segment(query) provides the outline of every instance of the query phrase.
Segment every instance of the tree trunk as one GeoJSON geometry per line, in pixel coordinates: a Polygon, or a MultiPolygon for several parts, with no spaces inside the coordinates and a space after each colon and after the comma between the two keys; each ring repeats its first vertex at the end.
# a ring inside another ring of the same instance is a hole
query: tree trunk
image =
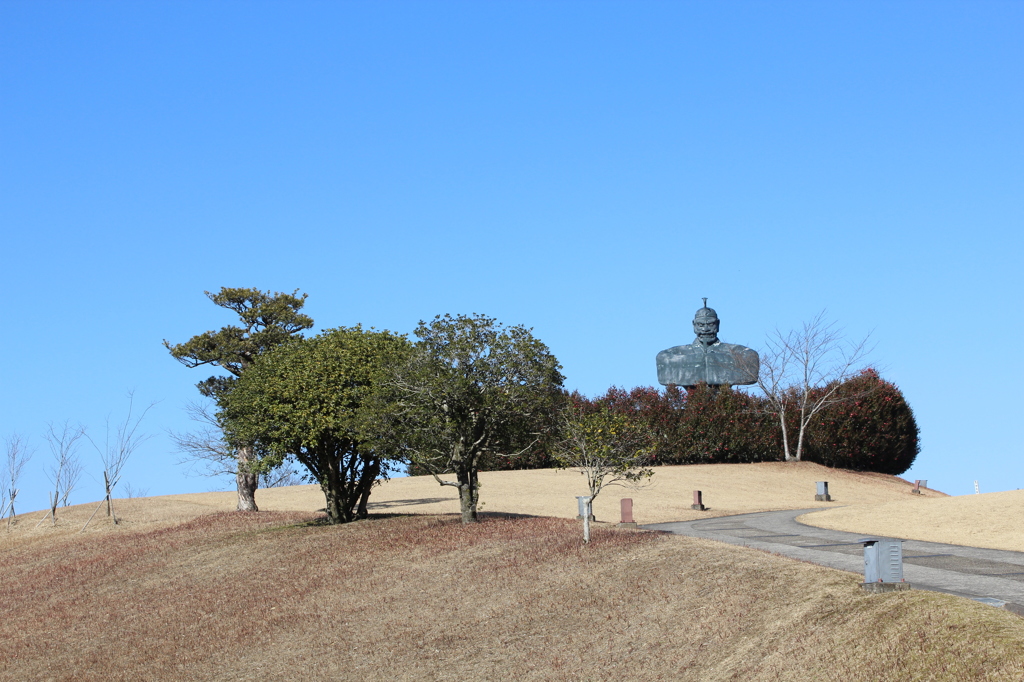
{"type": "Polygon", "coordinates": [[[344,522],[343,505],[341,500],[338,494],[327,485],[323,490],[326,502],[325,508],[328,516],[328,522],[332,524],[339,524],[344,522]]]}
{"type": "Polygon", "coordinates": [[[336,459],[328,462],[325,468],[326,474],[326,480],[321,484],[325,497],[328,522],[332,524],[339,524],[352,520],[347,516],[344,502],[342,498],[341,475],[338,467],[339,463],[336,459]]]}
{"type": "Polygon", "coordinates": [[[479,483],[477,479],[477,472],[474,470],[459,472],[459,482],[460,504],[462,520],[462,524],[478,523],[477,507],[479,492],[479,483]]]}
{"type": "Polygon", "coordinates": [[[379,459],[373,457],[364,467],[360,481],[360,494],[356,518],[361,519],[367,518],[368,514],[368,499],[378,476],[380,475],[381,468],[379,459]]]}
{"type": "Polygon", "coordinates": [[[780,411],[779,414],[783,440],[784,456],[785,461],[791,461],[792,459],[790,452],[787,427],[786,422],[786,415],[784,411],[780,411]]]}
{"type": "Polygon", "coordinates": [[[802,460],[802,449],[806,427],[809,419],[805,418],[805,410],[802,408],[800,412],[800,422],[799,427],[797,447],[795,458],[797,462],[802,460]]]}
{"type": "Polygon", "coordinates": [[[238,498],[237,511],[259,511],[255,501],[255,492],[258,486],[258,474],[249,472],[248,467],[251,457],[251,451],[247,448],[239,448],[237,452],[238,468],[236,474],[236,482],[238,498]]]}

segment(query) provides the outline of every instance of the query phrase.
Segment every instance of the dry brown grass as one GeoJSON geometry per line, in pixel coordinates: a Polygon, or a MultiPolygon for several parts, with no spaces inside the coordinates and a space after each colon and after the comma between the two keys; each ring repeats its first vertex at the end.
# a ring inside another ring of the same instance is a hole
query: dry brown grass
{"type": "MultiPolygon", "coordinates": [[[[655,523],[776,509],[831,508],[840,505],[872,507],[908,498],[911,487],[906,481],[887,475],[831,469],[816,464],[771,462],[754,464],[726,464],[658,467],[650,485],[636,491],[621,487],[608,487],[595,501],[595,513],[600,520],[619,521],[619,499],[630,496],[634,501],[634,514],[638,523],[655,523]],[[834,501],[830,503],[813,501],[817,480],[828,480],[834,501]],[[708,512],[695,512],[690,509],[693,489],[702,489],[708,512]]],[[[532,470],[481,473],[481,500],[485,511],[571,518],[578,514],[575,496],[587,494],[586,480],[574,471],[532,470]]],[[[439,514],[459,512],[457,490],[439,485],[431,476],[393,479],[376,488],[369,501],[373,512],[439,514]]],[[[203,513],[234,510],[237,498],[234,492],[212,492],[120,501],[129,523],[142,527],[180,521],[203,513]]],[[[314,511],[324,507],[324,496],[317,485],[257,490],[256,500],[262,511],[314,511]]],[[[61,524],[69,531],[84,523],[92,509],[85,506],[60,512],[69,520],[61,524]]],[[[943,493],[929,490],[914,499],[944,497],[943,493]]],[[[25,517],[33,525],[45,512],[36,512],[25,517]]],[[[99,524],[90,527],[89,532],[102,532],[103,519],[98,517],[99,524]]],[[[40,529],[50,535],[54,530],[40,529]]]]}
{"type": "Polygon", "coordinates": [[[578,523],[560,518],[492,518],[465,528],[453,517],[430,516],[379,518],[339,527],[311,525],[308,511],[253,514],[212,514],[164,527],[129,527],[84,534],[52,533],[9,543],[0,556],[0,643],[0,678],[14,680],[472,679],[859,680],[1018,680],[1024,677],[1024,619],[971,601],[925,592],[867,595],[858,591],[858,576],[728,545],[670,536],[597,529],[591,546],[581,547],[578,523]]]}
{"type": "Polygon", "coordinates": [[[1024,491],[1016,490],[994,493],[948,497],[920,497],[913,494],[879,505],[845,507],[801,516],[800,521],[820,527],[937,542],[1024,552],[1024,537],[1021,533],[1021,522],[1024,517],[1024,491]]]}
{"type": "MultiPolygon", "coordinates": [[[[838,529],[987,547],[1024,550],[1015,522],[1024,512],[1024,493],[1007,493],[951,498],[938,491],[925,490],[923,495],[911,495],[909,482],[887,475],[829,469],[814,463],[729,464],[658,467],[652,484],[637,491],[614,486],[603,491],[594,505],[598,520],[618,522],[620,498],[634,498],[634,516],[639,523],[656,523],[769,510],[819,508],[830,512],[801,517],[807,523],[838,529]],[[829,480],[833,503],[817,502],[813,500],[817,480],[829,480]],[[697,512],[690,509],[693,489],[702,489],[709,511],[697,512]]],[[[577,512],[575,496],[587,493],[584,477],[572,471],[535,470],[483,473],[481,498],[484,511],[573,518],[577,512]]],[[[127,527],[139,530],[160,528],[213,512],[234,510],[237,498],[234,492],[215,492],[117,501],[127,527]]],[[[374,490],[369,508],[376,513],[429,514],[457,513],[457,492],[452,487],[440,487],[432,477],[413,477],[390,480],[374,490]]],[[[0,547],[78,532],[95,506],[85,505],[61,510],[56,529],[47,521],[38,529],[33,527],[44,511],[25,515],[13,533],[0,532],[0,547]]],[[[262,511],[314,511],[324,507],[324,496],[317,485],[259,490],[256,499],[262,511]]],[[[101,515],[89,527],[86,534],[117,532],[101,515]]]]}
{"type": "MultiPolygon", "coordinates": [[[[595,501],[595,514],[600,520],[619,521],[619,500],[625,496],[634,499],[634,516],[639,523],[656,523],[777,509],[828,508],[840,505],[879,505],[908,497],[911,485],[893,476],[831,469],[812,463],[771,462],[754,464],[725,464],[657,467],[651,485],[635,490],[619,487],[606,488],[595,501]],[[819,480],[828,480],[834,501],[830,503],[814,501],[815,482],[819,480]],[[694,489],[702,490],[708,512],[696,512],[690,509],[694,489]]],[[[578,513],[575,496],[588,494],[585,478],[574,471],[531,470],[527,471],[485,472],[481,475],[481,499],[487,511],[573,518],[578,513]]],[[[377,509],[405,513],[456,513],[458,509],[457,494],[453,488],[440,486],[428,476],[392,480],[374,491],[371,501],[377,509]]],[[[945,496],[937,491],[926,491],[926,496],[945,496]]]]}
{"type": "MultiPolygon", "coordinates": [[[[768,510],[818,508],[824,510],[800,518],[808,524],[847,531],[1019,551],[1024,551],[1024,536],[1018,532],[1020,518],[1024,518],[1024,490],[954,497],[929,489],[922,495],[910,495],[911,484],[894,476],[830,469],[811,463],[779,463],[702,465],[657,468],[653,485],[636,491],[618,487],[606,489],[598,498],[594,509],[599,520],[617,522],[621,497],[633,497],[635,520],[645,524],[768,510]],[[813,501],[816,480],[829,480],[833,503],[813,501]],[[692,489],[703,489],[707,512],[694,512],[690,507],[692,489]]],[[[587,493],[584,479],[572,471],[539,470],[484,473],[481,499],[485,511],[571,518],[577,514],[575,496],[587,493]]],[[[129,527],[140,530],[162,527],[212,512],[234,510],[236,500],[235,492],[182,495],[117,501],[129,527]]],[[[451,487],[442,488],[430,476],[395,479],[375,489],[370,506],[375,513],[440,514],[458,512],[457,492],[451,487]]],[[[79,531],[94,507],[86,505],[61,510],[57,529],[47,521],[37,530],[33,525],[45,512],[28,513],[12,533],[0,532],[0,547],[79,531]]],[[[296,486],[257,491],[257,501],[264,511],[315,511],[325,504],[318,486],[296,486]]],[[[97,517],[86,534],[116,531],[104,517],[97,517]]]]}

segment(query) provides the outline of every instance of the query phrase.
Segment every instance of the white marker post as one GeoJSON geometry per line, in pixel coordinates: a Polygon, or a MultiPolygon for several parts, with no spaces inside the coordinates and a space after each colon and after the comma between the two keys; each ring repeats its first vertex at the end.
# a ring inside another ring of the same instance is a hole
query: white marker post
{"type": "Polygon", "coordinates": [[[588,496],[581,498],[584,507],[583,514],[584,544],[588,544],[590,541],[590,522],[592,514],[592,498],[588,496]]]}
{"type": "Polygon", "coordinates": [[[977,480],[974,481],[975,494],[980,494],[979,484],[977,480]]]}

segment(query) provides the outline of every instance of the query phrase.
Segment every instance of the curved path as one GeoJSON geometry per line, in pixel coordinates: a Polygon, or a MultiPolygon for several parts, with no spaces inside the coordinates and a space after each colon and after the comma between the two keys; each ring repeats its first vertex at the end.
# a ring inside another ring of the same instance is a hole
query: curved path
{"type": "MultiPolygon", "coordinates": [[[[643,528],[708,539],[754,548],[863,575],[864,565],[862,539],[873,536],[819,528],[803,524],[794,520],[798,515],[821,510],[817,508],[724,516],[690,521],[644,525],[643,528]]],[[[1024,615],[1024,553],[909,540],[903,540],[904,578],[913,588],[942,592],[970,598],[1024,615]]]]}

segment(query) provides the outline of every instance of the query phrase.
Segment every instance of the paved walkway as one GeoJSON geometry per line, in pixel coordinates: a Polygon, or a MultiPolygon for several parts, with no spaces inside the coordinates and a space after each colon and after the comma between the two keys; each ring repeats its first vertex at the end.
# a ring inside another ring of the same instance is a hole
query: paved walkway
{"type": "MultiPolygon", "coordinates": [[[[680,522],[645,525],[644,528],[709,539],[763,550],[863,575],[864,565],[862,539],[874,536],[818,528],[797,522],[795,517],[819,508],[726,516],[680,522]]],[[[942,592],[970,598],[1024,615],[1024,553],[909,540],[903,540],[904,578],[913,588],[942,592]]]]}

